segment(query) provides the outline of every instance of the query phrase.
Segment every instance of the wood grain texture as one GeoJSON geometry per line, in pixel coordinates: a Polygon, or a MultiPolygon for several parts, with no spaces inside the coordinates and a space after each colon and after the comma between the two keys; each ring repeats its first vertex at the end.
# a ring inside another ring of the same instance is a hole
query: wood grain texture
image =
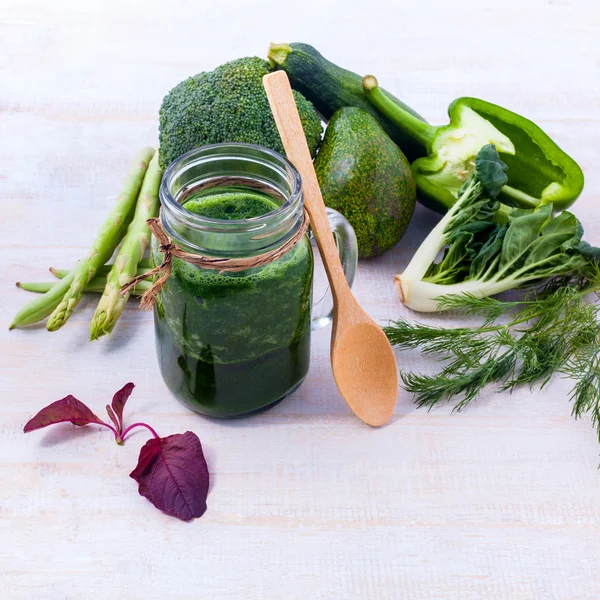
{"type": "MultiPolygon", "coordinates": [[[[164,93],[181,79],[241,55],[265,54],[269,41],[308,41],[330,58],[363,74],[368,72],[434,123],[443,121],[448,103],[458,95],[479,95],[533,118],[584,166],[587,188],[573,210],[586,225],[587,240],[600,244],[600,49],[600,9],[597,0],[546,0],[381,2],[310,1],[277,9],[268,1],[215,3],[144,1],[106,2],[4,0],[0,4],[0,340],[0,598],[10,600],[185,599],[450,600],[597,600],[600,596],[600,481],[598,444],[588,418],[575,422],[570,416],[568,381],[556,380],[541,393],[523,389],[511,395],[489,393],[461,415],[451,416],[448,406],[429,413],[415,409],[409,397],[401,395],[391,424],[376,431],[356,421],[338,394],[328,365],[329,330],[314,335],[311,372],[299,391],[272,411],[244,421],[220,422],[195,417],[170,397],[156,369],[151,315],[128,306],[111,338],[88,344],[89,323],[97,298],[85,298],[66,326],[53,335],[40,328],[7,332],[10,319],[28,296],[13,281],[48,280],[47,267],[70,267],[103,221],[136,150],[156,143],[156,112],[164,93]],[[128,475],[146,438],[141,432],[120,449],[105,432],[61,427],[24,436],[21,427],[43,404],[72,393],[98,411],[129,379],[138,384],[128,405],[128,422],[145,417],[164,435],[192,429],[201,437],[212,477],[207,514],[190,525],[160,515],[137,491],[128,475]]],[[[376,321],[410,315],[397,299],[392,282],[438,217],[419,208],[408,232],[394,251],[360,264],[354,290],[359,302],[376,321]]],[[[434,367],[415,352],[397,355],[404,368],[426,371],[434,367]]]]}

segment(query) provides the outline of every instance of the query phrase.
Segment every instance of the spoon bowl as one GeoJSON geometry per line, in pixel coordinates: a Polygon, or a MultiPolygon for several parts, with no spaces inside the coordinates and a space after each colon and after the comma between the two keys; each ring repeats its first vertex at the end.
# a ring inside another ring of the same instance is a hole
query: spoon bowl
{"type": "Polygon", "coordinates": [[[331,355],[332,370],[339,391],[352,410],[364,421],[373,426],[383,425],[392,415],[398,390],[398,385],[396,361],[393,352],[387,351],[388,340],[381,328],[372,321],[368,320],[351,324],[342,334],[337,334],[333,339],[331,355]]]}

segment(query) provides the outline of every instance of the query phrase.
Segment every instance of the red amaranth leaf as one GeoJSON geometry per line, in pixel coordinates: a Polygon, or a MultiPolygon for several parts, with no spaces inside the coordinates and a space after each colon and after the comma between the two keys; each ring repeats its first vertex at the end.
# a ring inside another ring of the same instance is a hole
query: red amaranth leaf
{"type": "Polygon", "coordinates": [[[33,418],[28,421],[24,427],[25,433],[46,427],[53,424],[64,422],[70,422],[78,426],[84,426],[93,423],[110,427],[101,420],[83,403],[71,395],[69,395],[64,398],[54,402],[39,411],[33,418]]]}
{"type": "MultiPolygon", "coordinates": [[[[119,422],[115,424],[120,434],[123,429],[123,413],[124,407],[135,386],[133,383],[129,382],[114,394],[111,404],[111,406],[119,422]]],[[[109,411],[109,417],[113,418],[109,411]]]]}
{"type": "Polygon", "coordinates": [[[156,507],[167,514],[186,521],[202,516],[206,510],[206,500],[209,484],[209,475],[200,440],[194,432],[188,431],[183,434],[177,434],[161,438],[152,438],[141,449],[137,466],[130,475],[139,485],[138,491],[156,507]]]}
{"type": "Polygon", "coordinates": [[[145,427],[154,437],[141,448],[138,464],[130,476],[138,482],[138,491],[154,505],[165,513],[186,521],[202,516],[206,510],[206,500],[209,483],[209,476],[200,441],[195,433],[189,432],[161,438],[149,424],[142,422],[136,422],[123,429],[123,409],[134,387],[134,383],[128,383],[114,395],[111,405],[106,405],[107,413],[114,426],[101,420],[83,403],[71,395],[52,403],[44,408],[28,421],[24,428],[25,433],[63,422],[70,422],[78,426],[93,424],[103,425],[112,431],[118,444],[122,445],[128,433],[137,428],[145,427]]]}

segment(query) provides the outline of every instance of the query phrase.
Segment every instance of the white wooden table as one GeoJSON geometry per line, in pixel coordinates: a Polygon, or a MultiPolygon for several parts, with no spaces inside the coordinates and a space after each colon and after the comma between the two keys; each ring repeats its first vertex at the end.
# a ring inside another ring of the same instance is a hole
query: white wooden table
{"type": "MultiPolygon", "coordinates": [[[[337,392],[328,365],[329,330],[314,335],[311,372],[300,391],[273,410],[250,419],[228,422],[208,421],[185,410],[169,395],[156,366],[151,315],[129,307],[111,338],[88,344],[88,327],[94,304],[89,297],[61,332],[50,334],[41,327],[7,332],[12,315],[31,296],[13,286],[16,280],[48,280],[47,267],[70,267],[87,246],[106,213],[134,152],[156,142],[157,110],[163,95],[182,78],[239,56],[265,53],[269,41],[310,41],[332,59],[359,72],[375,72],[382,83],[435,123],[444,121],[446,105],[458,95],[476,95],[504,105],[533,118],[583,164],[587,190],[575,207],[591,242],[599,243],[600,164],[600,9],[597,0],[545,0],[380,2],[304,1],[302,7],[272,2],[174,2],[2,0],[0,7],[0,287],[0,599],[5,600],[171,599],[411,599],[424,600],[537,599],[592,600],[600,599],[600,451],[589,419],[571,419],[567,381],[555,381],[542,393],[487,394],[462,414],[451,416],[449,406],[428,413],[414,408],[409,396],[401,394],[392,424],[372,431],[352,417],[337,392]],[[146,419],[164,435],[193,429],[203,442],[212,478],[208,512],[190,525],[162,515],[138,494],[128,475],[147,436],[136,433],[124,447],[115,446],[108,433],[64,426],[24,436],[21,427],[44,404],[72,393],[100,412],[117,388],[130,380],[136,383],[126,419],[146,419]]],[[[398,248],[383,257],[360,264],[355,292],[370,314],[381,321],[410,314],[398,302],[391,282],[438,217],[421,208],[398,248]]],[[[417,354],[398,354],[401,369],[433,368],[417,354]]]]}

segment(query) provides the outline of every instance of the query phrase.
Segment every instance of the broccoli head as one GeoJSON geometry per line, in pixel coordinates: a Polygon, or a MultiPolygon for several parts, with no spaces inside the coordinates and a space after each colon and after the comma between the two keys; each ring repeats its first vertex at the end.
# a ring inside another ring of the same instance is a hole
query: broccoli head
{"type": "MultiPolygon", "coordinates": [[[[262,82],[262,77],[271,71],[268,62],[257,57],[238,59],[227,63],[210,72],[203,72],[187,79],[176,86],[166,95],[161,106],[159,124],[160,164],[164,168],[182,154],[203,145],[228,142],[250,143],[260,145],[284,153],[283,146],[274,121],[262,82]]],[[[320,118],[312,104],[299,93],[294,91],[296,102],[310,150],[314,158],[321,139],[322,128],[320,118]]]]}

